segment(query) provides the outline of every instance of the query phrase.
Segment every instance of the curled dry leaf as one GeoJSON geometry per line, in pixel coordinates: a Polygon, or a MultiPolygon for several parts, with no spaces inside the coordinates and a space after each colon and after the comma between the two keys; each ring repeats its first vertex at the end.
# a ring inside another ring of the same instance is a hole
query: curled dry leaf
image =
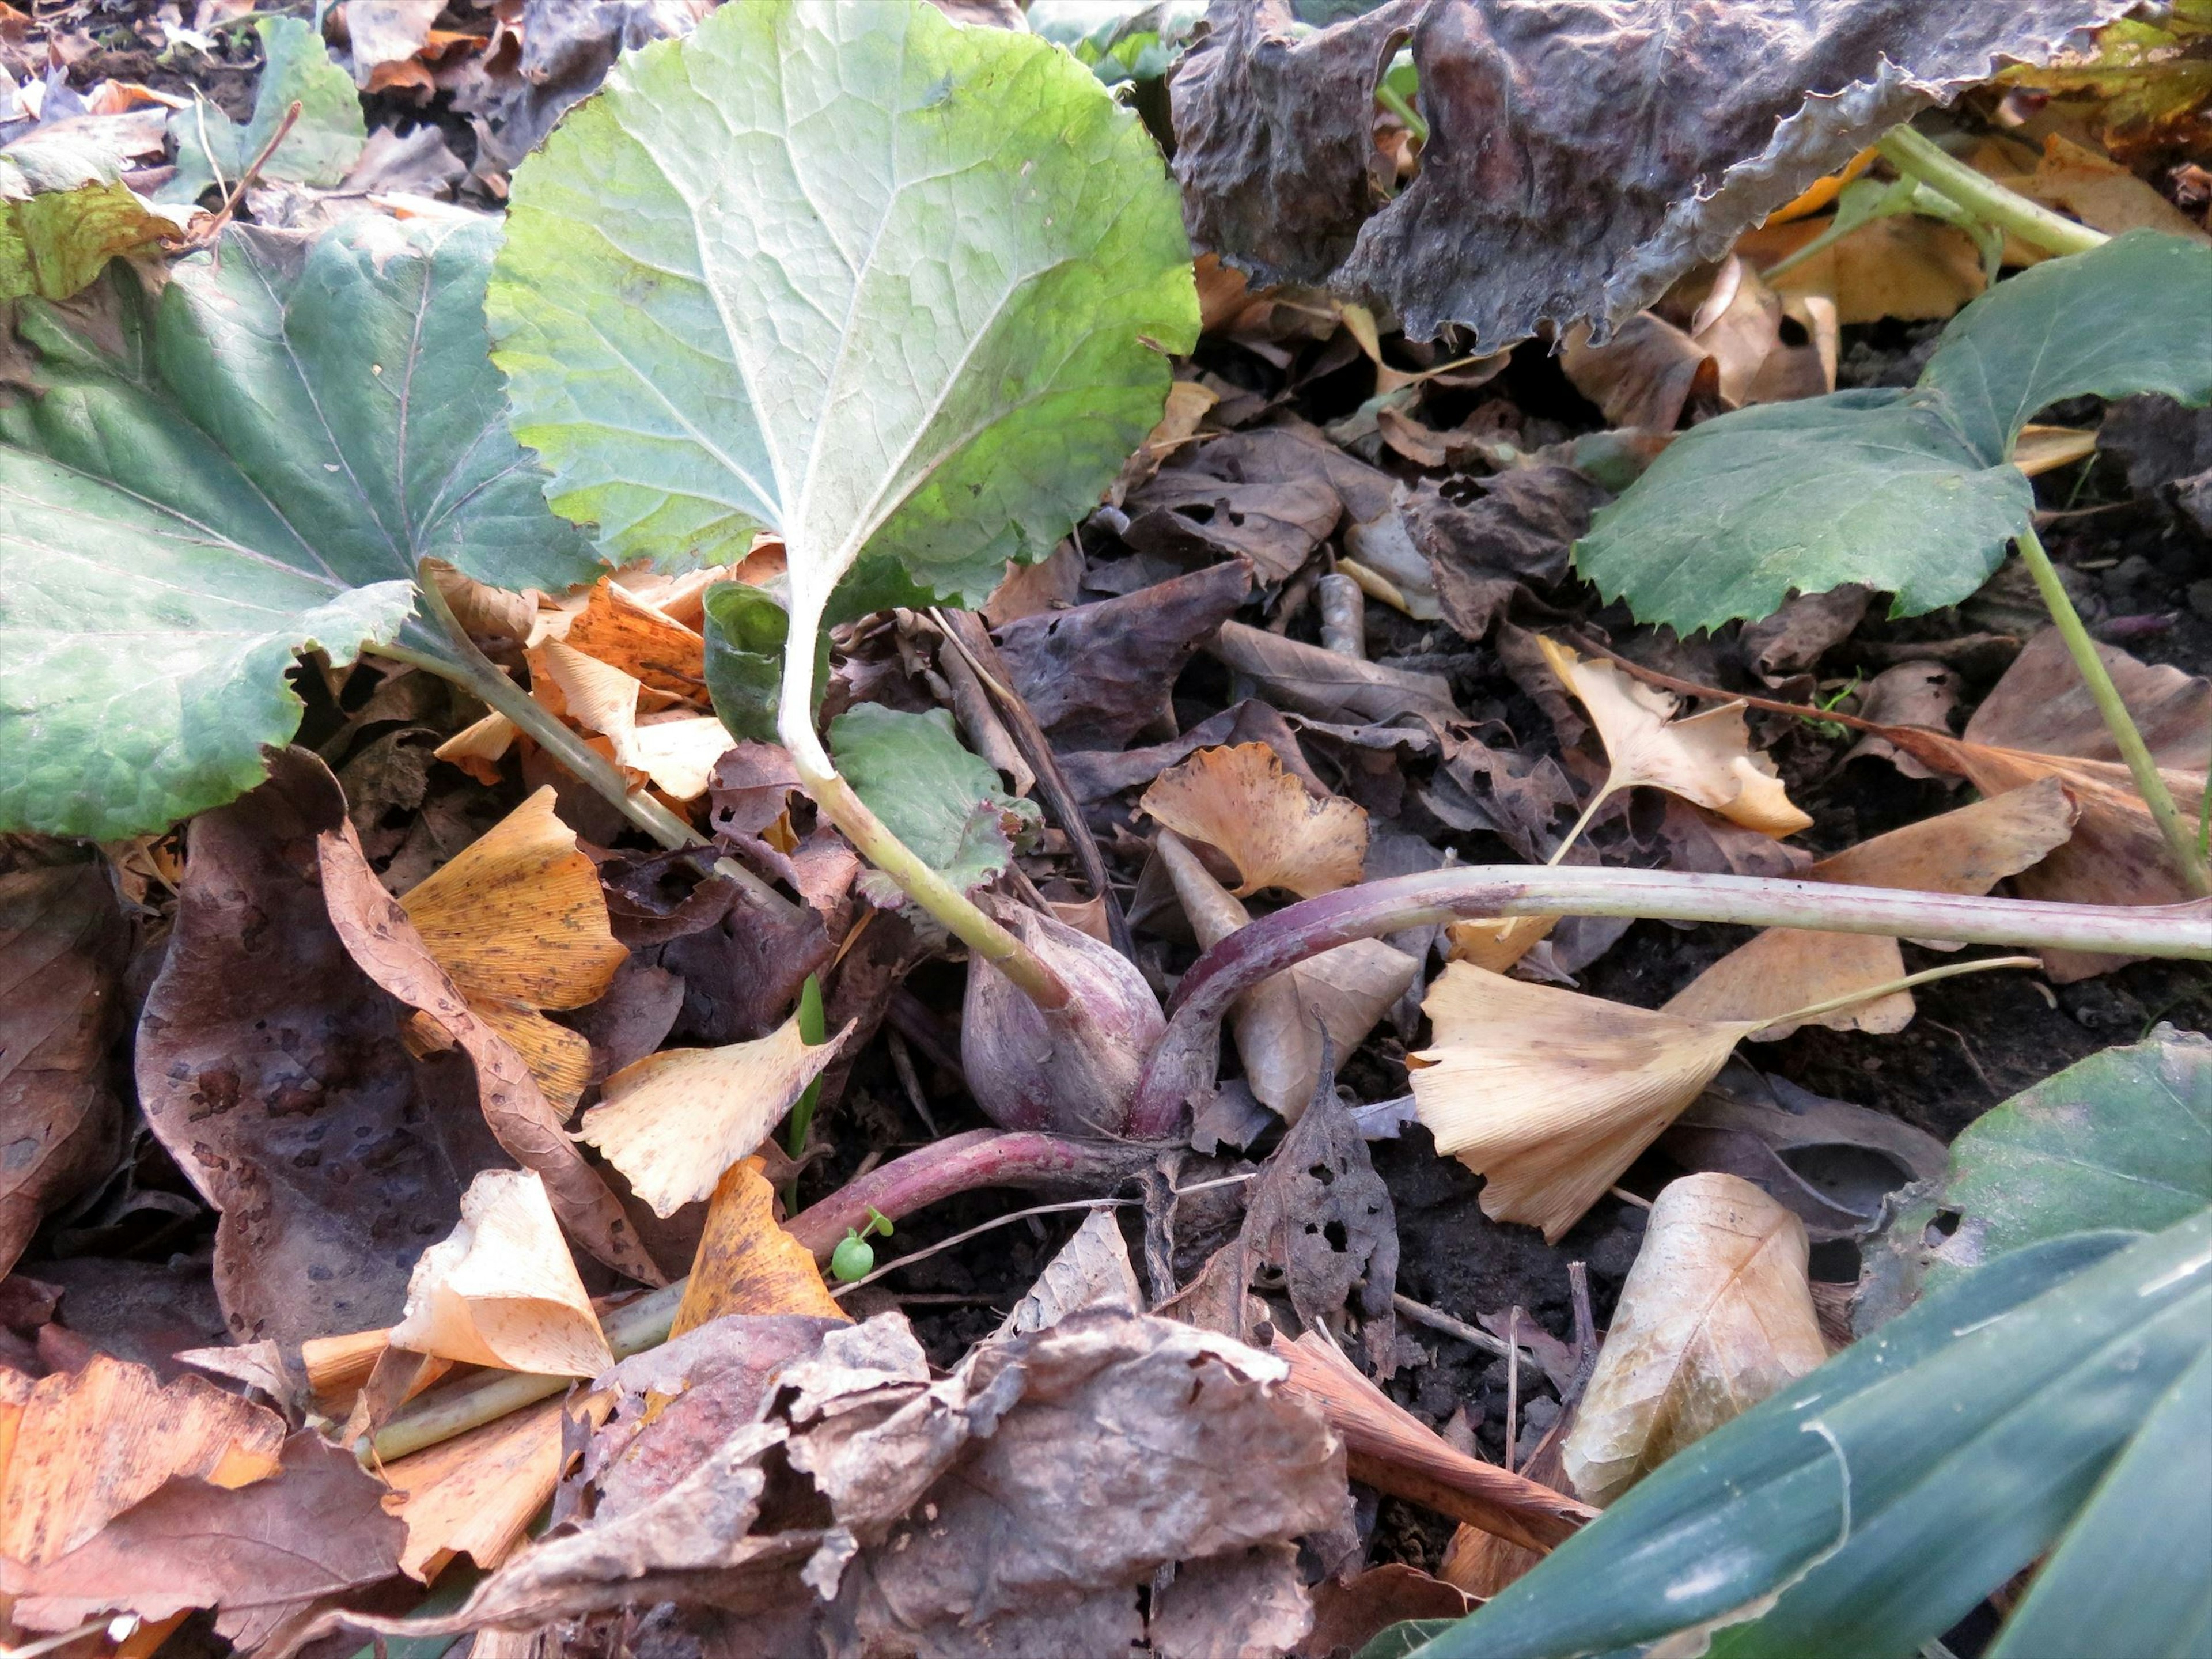
{"type": "Polygon", "coordinates": [[[1056,1325],[1075,1312],[1105,1310],[1129,1314],[1144,1312],[1147,1300],[1139,1283],[1114,1209],[1103,1204],[1092,1209],[1067,1243],[1061,1247],[994,1334],[999,1337],[1018,1336],[1056,1325]]]}
{"type": "Polygon", "coordinates": [[[431,1583],[454,1558],[465,1553],[482,1569],[497,1568],[521,1540],[531,1521],[553,1494],[562,1462],[563,1401],[554,1398],[381,1467],[392,1490],[383,1506],[406,1528],[406,1542],[398,1559],[400,1569],[420,1582],[431,1583]]]}
{"type": "Polygon", "coordinates": [[[735,741],[719,720],[710,715],[672,714],[662,718],[640,715],[640,698],[646,687],[639,678],[562,641],[548,640],[532,655],[532,663],[559,692],[557,699],[540,696],[575,724],[606,739],[615,763],[649,779],[654,787],[677,801],[690,801],[706,792],[715,761],[735,741]]]}
{"type": "MultiPolygon", "coordinates": [[[[2048,777],[2007,793],[1892,831],[1814,865],[1804,878],[1893,889],[1978,895],[2036,864],[2071,836],[2078,810],[2057,777],[2048,777]]],[[[1906,969],[1894,939],[1771,928],[1716,963],[1663,1006],[1666,1012],[1711,1022],[1772,1018],[1904,977],[1906,969]]],[[[1809,1022],[1836,1030],[1894,1033],[1910,1023],[1916,1008],[1911,992],[1899,992],[1815,1016],[1809,1022]]],[[[1799,1028],[1796,1023],[1778,1021],[1753,1033],[1753,1041],[1778,1041],[1799,1028]]]]}
{"type": "Polygon", "coordinates": [[[825,1285],[813,1253],[776,1221],[775,1192],[764,1173],[764,1160],[757,1157],[740,1159],[727,1170],[714,1190],[702,1236],[671,1329],[675,1337],[726,1316],[794,1315],[840,1321],[848,1317],[825,1285]]]}
{"type": "Polygon", "coordinates": [[[1237,895],[1246,897],[1268,887],[1284,888],[1308,898],[1359,882],[1368,841],[1367,814],[1359,805],[1335,796],[1316,798],[1299,780],[1289,775],[1270,745],[1255,743],[1201,750],[1157,778],[1139,799],[1141,808],[1171,831],[1215,846],[1232,860],[1242,878],[1237,895]]]}
{"type": "Polygon", "coordinates": [[[317,853],[330,918],[349,953],[371,979],[428,1018],[468,1054],[475,1067],[484,1120],[502,1147],[526,1169],[538,1171],[563,1225],[589,1250],[611,1267],[653,1285],[664,1279],[600,1175],[582,1159],[523,1058],[492,1025],[476,1013],[417,933],[404,909],[387,895],[363,856],[349,823],[316,836],[317,853]]]}
{"type": "Polygon", "coordinates": [[[494,1170],[479,1173],[463,1196],[461,1221],[450,1237],[426,1250],[415,1268],[404,1316],[390,1334],[391,1346],[465,1363],[553,1375],[593,1376],[614,1363],[539,1176],[533,1170],[494,1170]]]}
{"type": "Polygon", "coordinates": [[[653,691],[698,702],[706,698],[703,635],[640,599],[610,576],[597,582],[563,636],[566,646],[624,672],[653,691]]]}
{"type": "Polygon", "coordinates": [[[580,1134],[629,1181],[633,1190],[662,1218],[710,1195],[728,1170],[759,1146],[808,1085],[834,1060],[850,1027],[823,1043],[810,1046],[801,1035],[796,1013],[767,1037],[719,1048],[664,1049],[620,1070],[605,1080],[602,1102],[585,1113],[580,1134]]]}
{"type": "Polygon", "coordinates": [[[1578,1497],[1605,1506],[1668,1457],[1826,1361],[1808,1278],[1808,1243],[1802,1222],[1751,1183],[1726,1174],[1699,1174],[1677,1180],[1662,1191],[1651,1210],[1643,1247],[1628,1277],[1595,1370],[1563,1449],[1564,1468],[1578,1497]]]}
{"type": "Polygon", "coordinates": [[[1415,1056],[1411,1079],[1419,1115],[1443,1151],[1487,1178],[1480,1198],[1485,1214],[1541,1227],[1548,1242],[1557,1242],[1715,1075],[1753,1024],[1707,1023],[1526,983],[1455,961],[1433,983],[1424,1005],[1434,1028],[1432,1048],[1415,1056]]]}
{"type": "Polygon", "coordinates": [[[1780,838],[1806,829],[1813,820],[1790,801],[1771,762],[1752,750],[1741,703],[1729,703],[1686,719],[1675,719],[1677,699],[1632,678],[1610,662],[1587,661],[1549,639],[1540,637],[1537,642],[1553,673],[1583,705],[1603,742],[1611,772],[1597,799],[1635,786],[1657,787],[1752,830],[1780,838]]]}
{"type": "Polygon", "coordinates": [[[574,1106],[590,1076],[590,1045],[582,1036],[544,1018],[539,1010],[582,1007],[602,996],[628,954],[611,932],[606,905],[596,870],[555,812],[555,790],[548,785],[410,891],[399,901],[417,935],[473,1011],[521,1054],[549,1097],[564,1108],[574,1106]]]}
{"type": "Polygon", "coordinates": [[[122,1012],[119,984],[131,935],[102,865],[88,863],[23,871],[0,878],[0,1277],[13,1267],[47,1211],[108,1173],[122,1115],[108,1078],[108,1050],[122,1012]]]}
{"type": "Polygon", "coordinates": [[[274,1413],[189,1374],[163,1387],[149,1368],[96,1353],[82,1369],[34,1379],[0,1368],[0,1558],[35,1569],[67,1555],[174,1476],[190,1476],[227,1489],[244,1486],[275,1474],[284,1437],[284,1422],[274,1413]]]}
{"type": "MultiPolygon", "coordinates": [[[[1380,940],[1365,939],[1339,946],[1263,981],[1239,998],[1231,1014],[1231,1030],[1252,1093],[1286,1121],[1297,1121],[1321,1077],[1325,1044],[1339,1054],[1352,1053],[1412,983],[1420,969],[1416,958],[1380,940]]],[[[1156,844],[1200,945],[1207,949],[1249,922],[1240,902],[1217,882],[1171,829],[1160,833],[1156,844]]]]}

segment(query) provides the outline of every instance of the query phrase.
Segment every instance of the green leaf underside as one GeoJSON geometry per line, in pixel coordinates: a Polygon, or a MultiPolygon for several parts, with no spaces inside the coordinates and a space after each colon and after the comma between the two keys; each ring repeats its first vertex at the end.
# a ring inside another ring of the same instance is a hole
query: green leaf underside
{"type": "Polygon", "coordinates": [[[1188,349],[1197,333],[1194,290],[1176,198],[1148,137],[1079,64],[1033,36],[952,25],[920,0],[855,6],[748,0],[712,12],[690,37],[629,54],[515,176],[507,234],[488,302],[496,359],[509,378],[517,435],[547,461],[556,508],[598,529],[609,552],[726,561],[743,554],[756,527],[776,529],[787,542],[793,617],[809,630],[848,572],[836,614],[925,592],[965,603],[981,599],[1008,557],[1039,556],[1092,504],[1161,409],[1170,371],[1162,351],[1188,349]]]}
{"type": "Polygon", "coordinates": [[[1893,615],[1917,614],[1968,598],[1998,568],[2008,544],[2032,526],[2033,491],[2007,459],[2021,427],[2039,410],[2069,397],[2159,392],[2197,404],[2212,398],[2212,332],[2193,322],[2212,311],[2212,248],[2147,231],[2132,233],[2087,253],[2047,261],[2000,284],[1959,313],[1911,392],[1847,392],[1801,402],[1752,407],[1704,423],[1679,437],[1620,500],[1600,513],[1574,554],[1578,569],[1608,597],[1625,597],[1639,619],[1689,631],[1772,614],[1788,597],[1859,581],[1894,593],[1893,615]]]}
{"type": "Polygon", "coordinates": [[[1967,1240],[1984,1259],[2059,1234],[2101,1227],[2162,1229],[2212,1204],[2212,1042],[2199,1034],[2166,1035],[2091,1056],[2004,1103],[1974,1122],[1954,1142],[1945,1204],[1963,1217],[1953,1243],[1967,1240]]]}
{"type": "Polygon", "coordinates": [[[277,127],[292,101],[302,104],[301,118],[260,169],[264,179],[325,187],[339,185],[359,157],[367,136],[359,94],[349,76],[331,61],[316,26],[297,17],[264,16],[255,23],[265,58],[251,119],[242,127],[204,98],[172,114],[168,126],[177,155],[176,173],[157,198],[166,203],[192,203],[211,186],[233,187],[277,127]]]}
{"type": "Polygon", "coordinates": [[[318,644],[342,665],[362,642],[392,641],[412,611],[416,561],[434,556],[500,586],[568,587],[599,568],[584,540],[544,507],[541,477],[505,431],[498,379],[483,351],[480,298],[495,232],[489,226],[406,224],[365,215],[307,244],[278,233],[227,232],[220,254],[180,261],[157,303],[125,268],[67,308],[26,302],[17,325],[40,356],[35,391],[0,410],[0,827],[106,839],[149,830],[235,797],[262,776],[261,748],[290,738],[301,706],[283,678],[298,648],[318,644]]]}
{"type": "Polygon", "coordinates": [[[1004,795],[999,774],[990,764],[960,744],[949,714],[940,708],[916,714],[864,702],[837,717],[830,726],[830,748],[841,772],[872,812],[907,846],[963,892],[1003,871],[1012,850],[1006,823],[1011,817],[1018,827],[1039,818],[1034,804],[1004,795]]]}
{"type": "Polygon", "coordinates": [[[92,282],[116,254],[146,249],[184,229],[184,216],[153,206],[122,184],[115,160],[62,131],[34,131],[0,151],[0,302],[33,295],[54,301],[70,298],[92,282]]]}
{"type": "MultiPolygon", "coordinates": [[[[2212,1342],[2212,1210],[2158,1234],[2076,1233],[2013,1251],[1927,1299],[1773,1398],[1677,1455],[1524,1577],[1419,1654],[1422,1659],[1568,1659],[1568,1656],[1641,1655],[1683,1632],[1710,1632],[1711,1647],[1669,1646],[1729,1659],[1800,1659],[1814,1654],[1905,1659],[2056,1542],[2093,1495],[2125,1473],[2122,1455],[2140,1431],[2159,1425],[2169,1395],[2199,1386],[2186,1375],[2212,1342]]],[[[2139,1528],[2189,1531],[2202,1511],[2201,1487],[2180,1512],[2136,1511],[2139,1528]]]]}

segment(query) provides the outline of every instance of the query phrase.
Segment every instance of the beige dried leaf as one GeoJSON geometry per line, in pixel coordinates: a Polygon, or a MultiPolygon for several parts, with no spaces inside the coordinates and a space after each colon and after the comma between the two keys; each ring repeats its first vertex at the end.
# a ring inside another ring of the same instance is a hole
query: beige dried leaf
{"type": "Polygon", "coordinates": [[[507,716],[495,710],[450,737],[433,751],[434,758],[450,763],[487,786],[495,786],[501,780],[498,763],[507,755],[520,731],[507,716]]]}
{"type": "MultiPolygon", "coordinates": [[[[1768,929],[1709,968],[1663,1006],[1667,1012],[1702,1020],[1774,1020],[1753,1033],[1753,1041],[1778,1041],[1808,1023],[1843,1030],[1894,1033],[1910,1023],[1917,1008],[1911,992],[1901,991],[1797,1022],[1779,1016],[1899,979],[1906,972],[1896,939],[1789,929],[1768,929]]],[[[1985,894],[2000,880],[2033,866],[2071,836],[2079,810],[2056,777],[2046,779],[1875,838],[1812,866],[1807,879],[1895,889],[1972,895],[1985,894]]]]}
{"type": "Polygon", "coordinates": [[[1202,750],[1158,777],[1139,800],[1140,808],[1169,830],[1217,848],[1233,862],[1242,878],[1237,895],[1247,897],[1266,887],[1281,887],[1309,898],[1361,881],[1369,834],[1365,811],[1339,797],[1316,798],[1299,780],[1286,773],[1272,747],[1255,743],[1202,750]]]}
{"type": "MultiPolygon", "coordinates": [[[[735,741],[714,717],[688,714],[661,720],[641,719],[640,704],[647,687],[635,677],[566,642],[549,640],[532,656],[533,667],[541,666],[558,695],[558,711],[568,720],[608,740],[617,764],[650,779],[654,787],[679,803],[703,795],[714,763],[735,741]]],[[[665,704],[667,697],[655,693],[655,704],[665,704]]]]}
{"type": "Polygon", "coordinates": [[[1563,1449],[1563,1467],[1577,1495],[1591,1504],[1608,1504],[1666,1459],[1823,1364],[1827,1357],[1808,1280],[1808,1243],[1800,1219],[1747,1180],[1721,1173],[1702,1173],[1671,1182],[1652,1207],[1642,1249],[1624,1285],[1607,1340],[1563,1449]]]}
{"type": "Polygon", "coordinates": [[[563,1402],[556,1398],[510,1414],[454,1438],[383,1466],[381,1473],[392,1489],[382,1500],[385,1510],[404,1522],[408,1535],[398,1564],[411,1577],[428,1583],[456,1556],[465,1553],[482,1569],[497,1568],[523,1538],[531,1520],[553,1494],[562,1464],[563,1402]]]}
{"type": "MultiPolygon", "coordinates": [[[[1252,1094],[1291,1122],[1303,1115],[1320,1078],[1324,1031],[1339,1060],[1356,1048],[1411,984],[1420,966],[1413,957],[1379,940],[1367,939],[1334,948],[1261,981],[1238,999],[1231,1013],[1231,1030],[1252,1094]]],[[[1194,853],[1171,830],[1163,830],[1156,842],[1187,916],[1201,945],[1209,947],[1249,922],[1243,904],[1207,872],[1194,853]]]]}
{"type": "Polygon", "coordinates": [[[392,1346],[467,1363],[538,1373],[593,1377],[614,1363],[539,1176],[535,1171],[490,1170],[479,1172],[461,1198],[461,1219],[452,1234],[424,1252],[413,1272],[403,1319],[389,1334],[392,1346]]]}
{"type": "Polygon", "coordinates": [[[1583,705],[1603,742],[1611,770],[1596,801],[1627,787],[1646,785],[1665,790],[1748,828],[1779,838],[1808,828],[1812,819],[1790,802],[1771,761],[1752,750],[1741,702],[1726,704],[1686,719],[1675,719],[1677,699],[1630,677],[1611,663],[1588,660],[1541,635],[1537,641],[1553,672],[1583,705]]]}
{"type": "Polygon", "coordinates": [[[795,1014],[768,1037],[717,1048],[663,1050],[622,1069],[605,1081],[602,1101],[585,1113],[580,1134],[627,1177],[634,1191],[661,1217],[712,1194],[726,1171],[759,1146],[808,1085],[835,1057],[844,1034],[817,1046],[805,1043],[795,1014]]]}
{"type": "Polygon", "coordinates": [[[1432,984],[1423,1006],[1433,1023],[1433,1045],[1415,1056],[1411,1078],[1419,1116],[1443,1151],[1486,1177],[1481,1207],[1493,1218],[1538,1225],[1552,1243],[1565,1234],[1717,1073],[1752,1024],[1706,1023],[1523,982],[1454,961],[1432,984]]]}

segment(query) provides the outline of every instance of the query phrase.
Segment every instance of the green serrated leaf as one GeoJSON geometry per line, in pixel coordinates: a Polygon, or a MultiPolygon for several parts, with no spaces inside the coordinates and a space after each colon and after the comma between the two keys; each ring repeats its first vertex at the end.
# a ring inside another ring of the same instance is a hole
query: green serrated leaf
{"type": "Polygon", "coordinates": [[[113,256],[151,249],[184,230],[185,216],[149,204],[123,184],[114,158],[62,130],[35,130],[0,151],[0,302],[33,295],[56,301],[71,297],[95,279],[113,256]]]}
{"type": "MultiPolygon", "coordinates": [[[[727,730],[738,738],[770,743],[776,742],[775,713],[789,625],[788,613],[772,594],[747,583],[732,580],[714,583],[704,593],[705,678],[714,709],[727,730]]],[[[818,639],[814,678],[817,712],[828,679],[829,639],[825,634],[818,639]]]]}
{"type": "Polygon", "coordinates": [[[157,196],[164,203],[191,203],[211,186],[232,187],[276,131],[292,102],[303,106],[299,120],[261,167],[262,178],[325,187],[340,184],[360,155],[367,137],[359,94],[351,77],[332,63],[316,26],[299,18],[278,15],[256,21],[265,60],[251,119],[242,127],[204,98],[172,115],[167,127],[177,154],[176,174],[157,196]]]}
{"type": "Polygon", "coordinates": [[[562,590],[599,568],[584,540],[544,507],[540,477],[505,431],[500,384],[482,348],[480,301],[496,228],[362,216],[310,242],[281,233],[232,229],[217,252],[178,262],[157,301],[125,266],[66,310],[25,301],[17,328],[38,357],[36,392],[0,410],[0,828],[108,839],[149,830],[237,796],[262,776],[261,748],[289,740],[301,710],[283,677],[297,649],[317,644],[343,665],[363,641],[391,641],[410,615],[416,562],[435,556],[495,586],[562,590]]]}
{"type": "Polygon", "coordinates": [[[1194,342],[1198,310],[1177,199],[1149,137],[1079,64],[1033,35],[953,25],[921,0],[839,6],[819,0],[744,0],[712,12],[690,37],[630,53],[514,177],[507,234],[488,301],[497,361],[510,378],[515,434],[550,465],[556,509],[598,530],[609,551],[723,561],[744,552],[756,527],[775,528],[787,546],[793,634],[810,641],[839,584],[848,610],[855,588],[980,600],[1007,558],[1040,556],[1091,507],[1163,407],[1171,352],[1194,342]]]}
{"type": "Polygon", "coordinates": [[[1678,438],[1620,499],[1600,513],[1574,552],[1577,568],[1608,597],[1625,597],[1639,619],[1689,631],[1772,614],[1792,592],[1814,593],[1858,581],[1893,593],[1893,615],[1913,615],[1966,599],[1995,572],[2009,542],[2032,526],[2033,492],[2007,458],[2021,428],[2041,407],[2072,396],[2159,392],[2193,403],[2212,398],[2212,331],[2184,320],[2212,313],[2212,247],[2143,230],[2084,253],[2048,261],[1998,285],[1955,318],[1913,391],[1851,392],[1723,415],[1678,438]]]}
{"type": "Polygon", "coordinates": [[[997,770],[960,744],[949,714],[940,709],[915,714],[863,702],[831,721],[830,743],[839,769],[861,799],[893,834],[961,891],[967,891],[1004,870],[1012,853],[1014,837],[1042,823],[1035,804],[1004,795],[997,770]]]}
{"type": "Polygon", "coordinates": [[[1938,1267],[1983,1260],[2052,1236],[2097,1227],[2161,1229],[2212,1204],[2212,1041],[2201,1035],[2164,1032],[2143,1042],[2098,1053],[2007,1101],[1974,1122],[1954,1141],[1945,1203],[1963,1218],[1936,1262],[1938,1267]]]}
{"type": "MultiPolygon", "coordinates": [[[[2212,1345],[2212,1210],[2155,1235],[2074,1233],[2009,1253],[1937,1294],[1668,1463],[1525,1577],[1419,1653],[1422,1659],[1581,1659],[1597,1655],[1710,1654],[1713,1659],[1802,1659],[1810,1654],[1906,1659],[2063,1536],[2069,1525],[2124,1468],[2131,1442],[2163,1419],[2165,1404],[2212,1345]]],[[[2135,1523],[2148,1530],[2201,1531],[2201,1487],[2177,1511],[2138,1511],[2135,1523]]],[[[2119,1651],[2185,1651],[2155,1642],[2119,1651]]]]}

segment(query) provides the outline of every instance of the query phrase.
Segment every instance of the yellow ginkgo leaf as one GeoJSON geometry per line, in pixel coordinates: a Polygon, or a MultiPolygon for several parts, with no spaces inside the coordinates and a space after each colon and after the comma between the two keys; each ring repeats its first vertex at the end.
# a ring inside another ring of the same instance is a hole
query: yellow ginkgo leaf
{"type": "Polygon", "coordinates": [[[705,793],[714,764],[735,741],[717,720],[710,716],[679,715],[659,720],[641,718],[640,705],[647,688],[624,671],[560,641],[549,641],[532,656],[557,694],[557,710],[565,719],[608,740],[616,763],[650,779],[654,786],[678,802],[694,799],[705,793]]]}
{"type": "Polygon", "coordinates": [[[413,1271],[403,1318],[389,1334],[392,1346],[465,1363],[544,1374],[592,1376],[613,1364],[611,1355],[539,1176],[535,1171],[490,1170],[478,1173],[461,1199],[461,1220],[449,1237],[425,1250],[413,1271]]]}
{"type": "Polygon", "coordinates": [[[1753,1024],[1696,1021],[1509,978],[1455,961],[1432,983],[1424,1006],[1434,1029],[1433,1046],[1416,1056],[1411,1080],[1418,1115],[1438,1147],[1486,1178],[1480,1201],[1486,1215],[1540,1226],[1551,1243],[1566,1232],[1718,1072],[1753,1024]]]}
{"type": "Polygon", "coordinates": [[[1629,677],[1613,664],[1584,660],[1555,641],[1539,636],[1538,643],[1554,673],[1583,706],[1604,744],[1611,774],[1584,812],[1585,823],[1602,800],[1623,789],[1638,786],[1656,787],[1720,814],[1736,823],[1778,838],[1808,828],[1813,820],[1791,803],[1770,761],[1752,750],[1741,702],[1726,704],[1687,719],[1676,720],[1677,699],[1629,677]]]}
{"type": "Polygon", "coordinates": [[[630,591],[626,583],[603,577],[590,591],[583,608],[568,627],[566,646],[618,669],[655,690],[695,700],[704,700],[704,640],[698,632],[678,623],[630,591]]]}
{"type": "Polygon", "coordinates": [[[1361,881],[1369,833],[1364,809],[1339,797],[1315,797],[1299,780],[1287,774],[1271,747],[1255,743],[1203,750],[1157,777],[1140,799],[1140,807],[1160,823],[1187,838],[1212,844],[1233,862],[1242,879],[1237,895],[1247,897],[1264,888],[1280,887],[1308,898],[1361,881]]]}
{"type": "Polygon", "coordinates": [[[673,1337],[726,1315],[796,1315],[840,1319],[849,1317],[828,1291],[812,1253],[775,1220],[774,1189],[765,1176],[763,1159],[746,1157],[732,1166],[714,1191],[699,1248],[671,1329],[673,1337]]]}
{"type": "MultiPolygon", "coordinates": [[[[1419,965],[1413,957],[1380,940],[1364,939],[1332,949],[1262,981],[1239,997],[1231,1013],[1231,1030],[1252,1094],[1289,1121],[1297,1121],[1312,1097],[1322,1067],[1324,1032],[1339,1060],[1352,1052],[1413,981],[1419,965]]],[[[1249,923],[1241,902],[1220,885],[1174,831],[1160,833],[1157,846],[1200,946],[1209,947],[1249,923]]]]}
{"type": "Polygon", "coordinates": [[[554,789],[544,787],[399,901],[425,945],[475,1012],[521,1053],[549,1097],[563,1108],[574,1106],[589,1075],[589,1047],[583,1036],[544,1018],[539,1010],[582,1007],[602,996],[628,953],[611,933],[605,897],[593,865],[577,848],[574,834],[554,814],[554,789]]]}
{"type": "Polygon", "coordinates": [[[507,716],[495,710],[447,739],[434,750],[434,757],[455,765],[486,786],[495,786],[501,781],[498,764],[512,746],[520,730],[507,716]]]}
{"type": "Polygon", "coordinates": [[[796,1013],[768,1037],[719,1048],[662,1050],[622,1069],[605,1080],[602,1101],[585,1114],[580,1134],[626,1176],[636,1194],[665,1218],[685,1204],[709,1197],[729,1167],[757,1149],[805,1088],[835,1057],[844,1034],[817,1046],[805,1042],[796,1013]]]}

